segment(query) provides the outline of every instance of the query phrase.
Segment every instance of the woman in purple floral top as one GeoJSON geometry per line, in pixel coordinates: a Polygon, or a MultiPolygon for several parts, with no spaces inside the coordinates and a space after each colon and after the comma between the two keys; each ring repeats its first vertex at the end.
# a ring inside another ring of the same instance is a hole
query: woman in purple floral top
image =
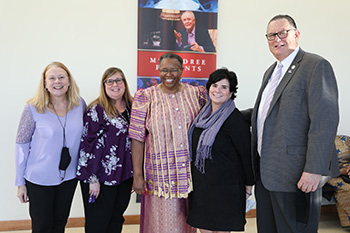
{"type": "Polygon", "coordinates": [[[80,156],[78,164],[77,178],[81,181],[81,187],[83,198],[85,214],[85,233],[121,232],[124,220],[123,215],[130,201],[133,174],[131,156],[131,143],[128,135],[129,121],[129,116],[132,100],[126,80],[122,70],[113,67],[106,70],[102,78],[101,83],[100,96],[88,106],[88,110],[84,116],[84,125],[83,134],[80,147],[80,156]]]}

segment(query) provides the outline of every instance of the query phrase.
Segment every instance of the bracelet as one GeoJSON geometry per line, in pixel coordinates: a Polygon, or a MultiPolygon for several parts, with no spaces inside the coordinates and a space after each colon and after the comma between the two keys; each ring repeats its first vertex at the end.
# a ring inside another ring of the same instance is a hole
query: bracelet
{"type": "Polygon", "coordinates": [[[246,193],[249,197],[250,196],[253,194],[246,191],[246,193]]]}
{"type": "Polygon", "coordinates": [[[91,184],[98,183],[99,181],[99,180],[95,174],[94,174],[90,176],[88,180],[88,183],[91,184]]]}

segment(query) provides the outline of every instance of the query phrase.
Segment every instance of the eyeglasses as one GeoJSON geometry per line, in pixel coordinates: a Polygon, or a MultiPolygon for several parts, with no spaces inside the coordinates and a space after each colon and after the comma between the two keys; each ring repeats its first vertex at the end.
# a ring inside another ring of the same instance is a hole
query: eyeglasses
{"type": "Polygon", "coordinates": [[[169,70],[167,69],[160,69],[159,72],[164,75],[168,73],[169,72],[172,74],[179,72],[180,69],[179,69],[174,68],[169,70]]]}
{"type": "Polygon", "coordinates": [[[277,36],[281,39],[283,39],[287,37],[288,36],[288,32],[292,30],[296,30],[295,28],[291,28],[293,29],[285,30],[275,33],[269,33],[265,35],[268,41],[272,41],[275,40],[276,36],[277,36]]]}
{"type": "Polygon", "coordinates": [[[118,79],[120,78],[116,79],[109,79],[104,81],[105,84],[109,86],[112,86],[114,82],[118,85],[121,85],[123,83],[123,79],[118,79]]]}

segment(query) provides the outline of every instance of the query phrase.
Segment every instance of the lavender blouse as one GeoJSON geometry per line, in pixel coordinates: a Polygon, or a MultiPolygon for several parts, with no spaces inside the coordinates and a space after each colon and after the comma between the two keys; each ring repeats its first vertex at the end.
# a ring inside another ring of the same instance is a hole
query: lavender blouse
{"type": "MultiPolygon", "coordinates": [[[[63,144],[63,129],[56,115],[51,112],[47,109],[44,113],[38,113],[35,107],[29,104],[26,105],[22,114],[17,132],[16,143],[16,178],[15,185],[18,186],[24,185],[26,180],[39,185],[47,186],[58,185],[65,181],[70,180],[76,177],[76,172],[79,146],[83,127],[83,116],[86,106],[85,102],[81,97],[80,105],[75,107],[67,113],[66,130],[66,145],[69,149],[71,157],[71,162],[67,168],[63,181],[60,176],[59,165],[61,152],[63,144]]],[[[64,123],[66,117],[60,117],[61,122],[64,123]]]]}
{"type": "Polygon", "coordinates": [[[131,142],[128,135],[129,121],[129,110],[127,110],[120,116],[110,118],[99,104],[90,107],[84,116],[84,125],[83,134],[80,147],[80,156],[78,164],[77,177],[80,180],[87,182],[98,179],[99,182],[108,185],[118,185],[133,176],[131,154],[131,142]]]}

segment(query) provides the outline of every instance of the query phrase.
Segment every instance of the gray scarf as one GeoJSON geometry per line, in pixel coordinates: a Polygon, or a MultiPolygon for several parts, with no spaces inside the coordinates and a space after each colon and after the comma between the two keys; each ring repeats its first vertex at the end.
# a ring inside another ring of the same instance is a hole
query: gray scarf
{"type": "Polygon", "coordinates": [[[211,115],[212,107],[211,100],[205,105],[195,119],[190,127],[188,134],[189,146],[190,158],[192,162],[192,135],[195,127],[205,129],[200,136],[199,141],[197,147],[195,165],[203,175],[205,172],[205,159],[212,159],[211,153],[213,144],[217,134],[224,122],[235,109],[235,104],[233,100],[229,99],[216,111],[211,115]]]}

